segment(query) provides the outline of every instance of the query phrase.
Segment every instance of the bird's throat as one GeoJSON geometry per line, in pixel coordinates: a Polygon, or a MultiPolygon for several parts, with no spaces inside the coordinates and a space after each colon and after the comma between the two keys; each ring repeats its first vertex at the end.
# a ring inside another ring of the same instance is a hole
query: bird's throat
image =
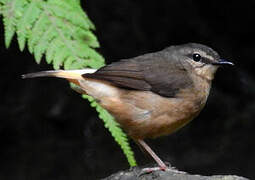
{"type": "Polygon", "coordinates": [[[215,72],[217,71],[218,67],[216,66],[211,65],[207,65],[201,68],[195,68],[195,74],[201,78],[205,79],[209,81],[213,80],[214,78],[215,72]]]}

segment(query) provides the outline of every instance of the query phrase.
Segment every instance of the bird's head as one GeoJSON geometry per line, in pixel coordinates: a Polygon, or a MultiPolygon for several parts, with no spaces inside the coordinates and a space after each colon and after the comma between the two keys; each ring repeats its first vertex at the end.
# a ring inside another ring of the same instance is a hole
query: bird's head
{"type": "Polygon", "coordinates": [[[211,48],[207,46],[201,44],[193,43],[187,43],[189,44],[179,45],[174,47],[175,49],[175,57],[182,63],[184,68],[191,73],[196,73],[196,75],[203,77],[201,78],[205,78],[208,80],[212,80],[216,71],[220,66],[233,65],[235,65],[233,63],[220,58],[219,54],[211,48]]]}

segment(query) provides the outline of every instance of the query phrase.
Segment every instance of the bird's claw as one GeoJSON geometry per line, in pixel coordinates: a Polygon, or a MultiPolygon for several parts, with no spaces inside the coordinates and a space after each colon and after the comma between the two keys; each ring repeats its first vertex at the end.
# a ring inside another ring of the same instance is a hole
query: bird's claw
{"type": "Polygon", "coordinates": [[[171,167],[171,166],[169,167],[158,167],[144,168],[142,169],[139,175],[140,176],[147,174],[148,174],[158,171],[167,171],[180,174],[186,174],[186,172],[180,171],[175,168],[176,167],[171,167]]]}

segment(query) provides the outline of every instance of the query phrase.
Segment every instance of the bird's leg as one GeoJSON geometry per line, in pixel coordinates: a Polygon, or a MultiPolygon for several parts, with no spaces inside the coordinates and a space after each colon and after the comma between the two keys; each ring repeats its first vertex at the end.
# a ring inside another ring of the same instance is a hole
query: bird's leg
{"type": "Polygon", "coordinates": [[[137,143],[140,145],[146,150],[157,163],[160,166],[155,169],[155,168],[147,168],[148,170],[149,172],[150,170],[151,169],[151,171],[159,170],[163,170],[164,171],[168,168],[165,164],[155,153],[143,140],[139,139],[138,138],[137,143]]]}
{"type": "Polygon", "coordinates": [[[166,165],[155,153],[143,140],[139,139],[135,141],[139,144],[137,145],[139,145],[144,148],[144,150],[149,153],[151,157],[156,161],[159,166],[159,167],[146,168],[142,169],[142,170],[139,176],[149,173],[153,173],[152,172],[161,170],[162,171],[170,171],[174,173],[185,174],[187,173],[185,172],[179,171],[173,167],[169,166],[166,165]]]}

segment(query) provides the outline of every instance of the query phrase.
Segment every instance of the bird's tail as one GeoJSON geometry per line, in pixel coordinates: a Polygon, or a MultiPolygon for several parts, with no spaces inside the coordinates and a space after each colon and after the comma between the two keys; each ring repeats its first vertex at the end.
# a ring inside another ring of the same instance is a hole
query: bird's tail
{"type": "Polygon", "coordinates": [[[116,97],[120,94],[119,93],[118,89],[115,87],[110,85],[110,84],[84,77],[83,78],[83,74],[89,74],[93,73],[98,70],[94,69],[90,69],[86,68],[88,69],[74,70],[58,70],[44,71],[32,73],[30,73],[22,75],[22,78],[26,78],[47,77],[55,77],[67,79],[68,81],[77,85],[73,87],[76,92],[83,94],[87,94],[95,98],[96,99],[101,99],[104,97],[116,97]]]}
{"type": "Polygon", "coordinates": [[[89,73],[93,73],[97,70],[95,69],[83,69],[81,70],[59,70],[43,71],[32,73],[30,73],[22,75],[22,78],[27,78],[44,77],[55,77],[68,79],[81,80],[83,79],[81,75],[84,74],[89,73]]]}

